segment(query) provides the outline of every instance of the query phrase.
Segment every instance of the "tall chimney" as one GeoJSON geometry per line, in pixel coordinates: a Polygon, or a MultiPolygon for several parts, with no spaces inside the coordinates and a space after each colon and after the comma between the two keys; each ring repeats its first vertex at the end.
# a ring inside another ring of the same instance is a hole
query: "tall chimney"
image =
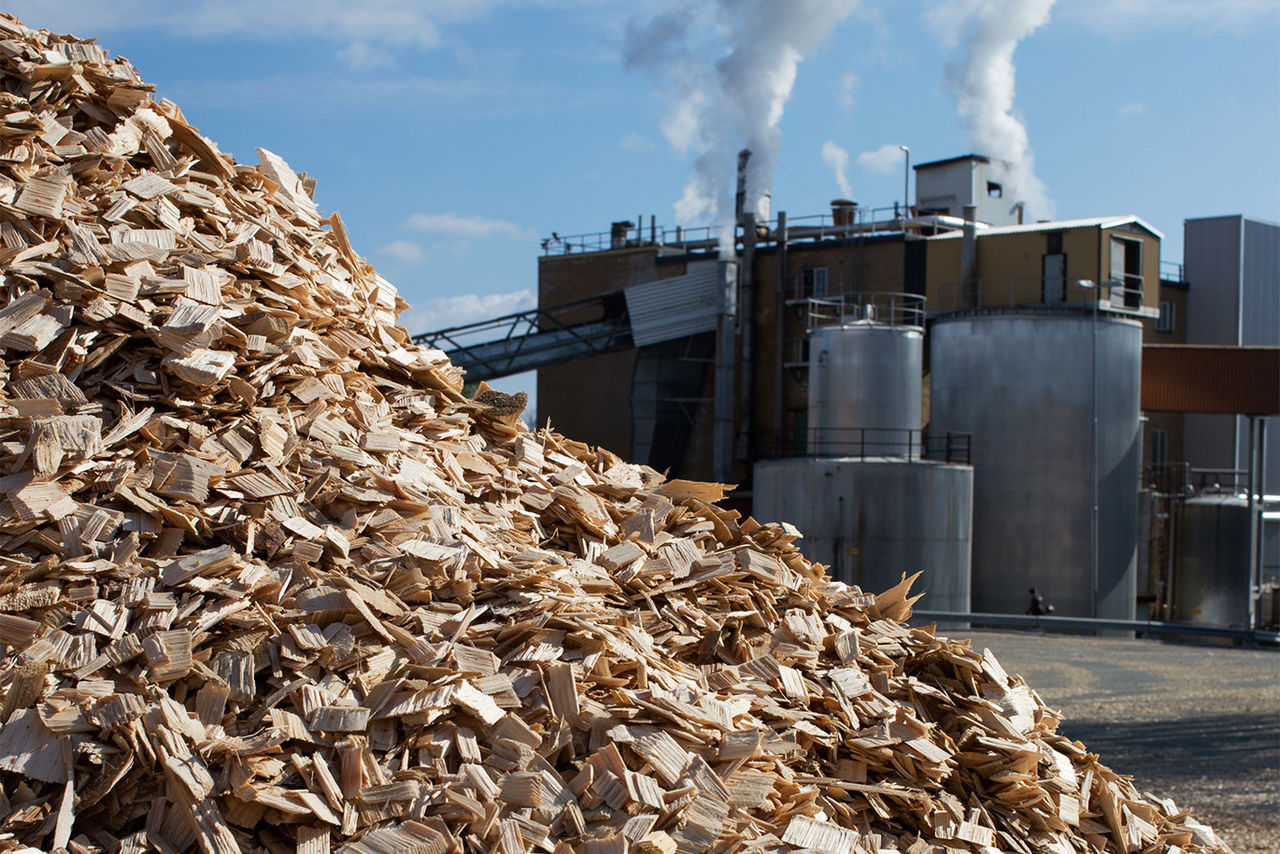
{"type": "Polygon", "coordinates": [[[735,224],[739,225],[743,224],[746,206],[747,174],[748,163],[751,156],[751,150],[744,148],[738,153],[737,182],[735,205],[735,224]]]}

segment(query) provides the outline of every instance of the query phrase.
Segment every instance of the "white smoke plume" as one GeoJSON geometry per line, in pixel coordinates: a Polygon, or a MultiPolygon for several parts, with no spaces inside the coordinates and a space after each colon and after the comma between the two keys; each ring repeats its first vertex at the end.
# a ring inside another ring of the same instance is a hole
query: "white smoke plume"
{"type": "Polygon", "coordinates": [[[627,68],[669,74],[674,105],[663,120],[662,130],[669,143],[681,153],[697,153],[694,169],[674,210],[678,222],[730,224],[733,218],[737,152],[744,147],[752,151],[746,182],[746,211],[759,211],[761,199],[768,194],[781,143],[780,123],[795,82],[799,63],[855,8],[859,0],[716,0],[711,4],[686,4],[627,27],[623,56],[627,68]]]}
{"type": "Polygon", "coordinates": [[[1004,161],[1002,179],[1010,202],[1023,201],[1037,218],[1052,218],[1055,206],[1046,188],[1034,172],[1034,157],[1024,123],[1014,110],[1015,80],[1014,52],[1021,41],[1047,22],[1055,0],[948,0],[932,3],[927,12],[928,21],[946,47],[954,47],[961,33],[968,31],[963,62],[949,68],[947,84],[956,99],[957,112],[976,152],[1004,161]]]}
{"type": "Polygon", "coordinates": [[[904,153],[899,144],[887,143],[876,149],[860,153],[857,160],[859,166],[873,173],[884,175],[890,174],[903,167],[904,161],[904,153]]]}
{"type": "Polygon", "coordinates": [[[822,158],[824,162],[833,172],[843,198],[852,200],[853,196],[852,189],[847,177],[847,168],[849,160],[849,153],[829,139],[822,145],[822,158]]]}

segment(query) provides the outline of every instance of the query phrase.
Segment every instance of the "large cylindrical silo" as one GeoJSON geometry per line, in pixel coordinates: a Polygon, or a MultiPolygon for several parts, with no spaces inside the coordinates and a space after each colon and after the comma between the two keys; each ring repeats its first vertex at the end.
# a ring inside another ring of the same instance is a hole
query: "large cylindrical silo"
{"type": "Polygon", "coordinates": [[[1247,624],[1249,612],[1250,568],[1250,516],[1247,500],[1232,496],[1195,496],[1182,503],[1178,511],[1177,544],[1172,587],[1172,619],[1176,622],[1225,626],[1243,626],[1247,624]]]}
{"type": "Polygon", "coordinates": [[[915,590],[926,594],[920,608],[964,613],[969,610],[970,535],[973,470],[970,466],[916,460],[797,459],[759,462],[755,465],[753,515],[763,520],[789,520],[805,535],[797,544],[808,559],[828,565],[832,576],[877,594],[898,583],[902,575],[925,571],[915,590]]]}
{"type": "Polygon", "coordinates": [[[1139,424],[1141,353],[1141,324],[1114,315],[1067,311],[1007,311],[960,313],[935,319],[931,332],[931,422],[972,434],[971,461],[974,467],[972,606],[978,612],[1023,613],[1028,606],[1028,588],[1036,586],[1061,616],[1092,615],[1094,465],[1093,418],[1096,412],[1097,617],[1134,618],[1141,438],[1139,424]]]}
{"type": "Polygon", "coordinates": [[[898,447],[907,447],[907,432],[921,429],[923,330],[917,326],[894,325],[866,320],[814,329],[809,338],[809,390],[808,423],[815,445],[810,449],[820,454],[896,455],[898,447]]]}

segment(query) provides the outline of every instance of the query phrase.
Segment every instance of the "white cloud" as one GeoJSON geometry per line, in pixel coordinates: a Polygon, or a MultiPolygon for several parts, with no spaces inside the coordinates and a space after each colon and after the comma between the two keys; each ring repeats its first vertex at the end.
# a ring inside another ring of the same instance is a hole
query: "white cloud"
{"type": "Polygon", "coordinates": [[[178,4],[165,0],[115,0],[110,4],[94,0],[18,0],[9,4],[9,10],[19,15],[28,26],[70,29],[84,36],[130,30],[157,30],[179,36],[210,39],[237,38],[253,41],[275,41],[308,37],[348,43],[362,41],[403,46],[413,44],[429,49],[441,44],[441,25],[477,18],[492,9],[496,0],[474,0],[464,3],[453,0],[365,0],[359,4],[345,0],[195,0],[178,4]]]}
{"type": "Polygon", "coordinates": [[[422,246],[411,241],[397,240],[378,249],[377,253],[399,263],[410,264],[422,261],[425,257],[425,252],[422,246]]]}
{"type": "Polygon", "coordinates": [[[1274,0],[1077,0],[1061,7],[1061,18],[1101,31],[1114,39],[1135,31],[1189,29],[1230,30],[1239,31],[1261,22],[1276,22],[1277,10],[1274,0]]]}
{"type": "MultiPolygon", "coordinates": [[[[311,39],[342,46],[338,56],[354,68],[381,67],[394,59],[392,49],[433,49],[443,45],[445,27],[485,18],[497,9],[544,8],[545,0],[299,0],[185,0],[179,3],[165,0],[10,0],[4,10],[20,17],[26,26],[73,33],[81,37],[104,36],[114,33],[148,31],[181,38],[275,43],[311,39]]],[[[565,0],[572,5],[590,4],[592,0],[565,0]]],[[[110,38],[102,40],[107,50],[111,50],[110,38]]]]}
{"type": "Polygon", "coordinates": [[[535,291],[526,288],[512,292],[491,294],[461,294],[432,299],[419,306],[412,307],[401,314],[398,321],[412,334],[419,334],[481,321],[533,308],[537,301],[535,291]]]}
{"type": "Polygon", "coordinates": [[[339,52],[339,57],[350,67],[357,70],[362,69],[385,67],[393,67],[396,63],[394,55],[388,50],[371,44],[365,41],[355,41],[339,52]]]}
{"type": "Polygon", "coordinates": [[[890,174],[905,165],[905,155],[898,144],[887,143],[871,151],[862,152],[858,157],[858,165],[867,171],[877,174],[890,174]]]}
{"type": "Polygon", "coordinates": [[[1144,113],[1147,108],[1144,102],[1135,102],[1133,103],[1125,104],[1117,108],[1116,113],[1122,117],[1132,117],[1144,113]]]}
{"type": "Polygon", "coordinates": [[[647,151],[651,150],[655,147],[653,142],[647,138],[637,133],[632,133],[619,142],[619,148],[623,150],[638,151],[647,151]]]}
{"type": "Polygon", "coordinates": [[[852,189],[847,177],[847,169],[849,158],[848,152],[829,139],[822,145],[822,157],[825,164],[833,171],[842,196],[849,199],[853,196],[852,189]]]}
{"type": "Polygon", "coordinates": [[[846,114],[851,113],[855,105],[855,93],[860,84],[860,79],[856,74],[849,72],[842,75],[839,79],[837,94],[837,102],[846,114]]]}
{"type": "Polygon", "coordinates": [[[479,216],[469,216],[450,213],[414,213],[406,222],[406,226],[413,230],[465,238],[476,238],[497,237],[521,240],[533,239],[537,234],[510,221],[492,219],[479,216]]]}

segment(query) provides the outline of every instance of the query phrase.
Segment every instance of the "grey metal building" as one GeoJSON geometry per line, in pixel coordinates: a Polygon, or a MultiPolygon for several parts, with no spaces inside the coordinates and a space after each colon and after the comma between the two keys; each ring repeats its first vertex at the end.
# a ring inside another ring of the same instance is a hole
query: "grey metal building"
{"type": "MultiPolygon", "coordinates": [[[[1246,346],[1280,346],[1280,224],[1243,215],[1186,219],[1184,227],[1184,274],[1188,283],[1186,321],[1187,343],[1246,346]]],[[[1223,475],[1230,480],[1229,472],[1242,472],[1248,468],[1249,437],[1247,416],[1188,414],[1184,426],[1184,456],[1195,468],[1224,470],[1223,475]]],[[[1280,491],[1280,417],[1266,417],[1266,488],[1273,493],[1280,491]]]]}

